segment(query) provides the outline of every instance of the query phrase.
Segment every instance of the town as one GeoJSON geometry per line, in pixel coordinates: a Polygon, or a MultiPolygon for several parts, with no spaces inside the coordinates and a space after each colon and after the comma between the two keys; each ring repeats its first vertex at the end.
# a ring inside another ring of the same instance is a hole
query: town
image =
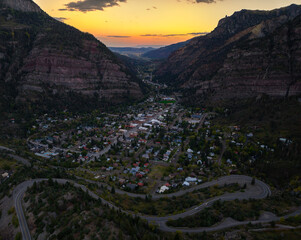
{"type": "MultiPolygon", "coordinates": [[[[134,106],[129,106],[124,113],[110,113],[96,112],[83,118],[76,116],[68,117],[67,113],[60,117],[44,115],[36,119],[34,124],[31,128],[31,135],[27,140],[28,147],[37,159],[50,165],[66,168],[72,175],[97,182],[105,183],[112,187],[135,193],[151,194],[155,193],[166,194],[189,188],[227,174],[237,174],[241,172],[241,155],[247,160],[245,164],[249,165],[261,156],[274,151],[274,148],[257,141],[252,130],[256,133],[256,127],[242,131],[239,126],[224,126],[214,123],[214,119],[221,114],[204,108],[202,109],[185,108],[177,103],[176,98],[162,95],[156,95],[134,106]]],[[[279,142],[283,144],[290,144],[291,141],[280,137],[279,142]]]]}

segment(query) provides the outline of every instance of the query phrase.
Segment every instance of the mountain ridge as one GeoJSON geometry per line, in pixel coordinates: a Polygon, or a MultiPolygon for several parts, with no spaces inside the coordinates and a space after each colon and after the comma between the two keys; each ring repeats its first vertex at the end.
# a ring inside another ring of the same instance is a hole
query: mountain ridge
{"type": "Polygon", "coordinates": [[[14,0],[7,5],[6,0],[2,0],[0,30],[1,28],[0,43],[0,83],[3,88],[3,95],[7,106],[7,101],[19,104],[38,103],[45,108],[44,103],[52,108],[83,106],[96,107],[101,104],[112,103],[122,103],[143,98],[143,84],[115,56],[106,46],[90,34],[81,32],[74,28],[52,18],[42,11],[37,9],[36,4],[28,0],[14,0]],[[20,10],[11,11],[9,6],[15,7],[20,10]],[[20,2],[25,4],[16,6],[20,2]]]}
{"type": "MultiPolygon", "coordinates": [[[[2,4],[2,6],[6,6],[19,11],[28,12],[32,12],[41,13],[43,12],[41,8],[35,3],[31,0],[1,0],[0,3],[1,4],[2,4]]],[[[0,8],[1,6],[0,4],[0,8]]]]}
{"type": "MultiPolygon", "coordinates": [[[[246,65],[244,71],[249,71],[256,66],[258,73],[252,70],[252,75],[239,82],[225,77],[236,70],[240,63],[228,60],[235,49],[250,41],[259,39],[257,44],[260,46],[260,40],[266,38],[272,38],[273,34],[277,32],[276,29],[288,23],[301,14],[301,6],[295,5],[291,6],[271,11],[249,11],[245,10],[235,13],[231,16],[221,20],[215,30],[207,35],[195,38],[182,48],[172,54],[165,63],[161,65],[156,73],[158,79],[163,82],[169,83],[186,92],[187,96],[193,96],[204,100],[208,96],[215,96],[212,98],[217,98],[222,95],[226,98],[237,97],[244,97],[242,88],[234,94],[227,93],[223,88],[227,81],[232,85],[232,89],[235,89],[235,84],[245,84],[250,80],[255,87],[258,83],[257,79],[259,74],[261,77],[261,71],[266,71],[266,69],[259,69],[266,65],[246,65]],[[222,69],[229,69],[221,74],[222,69]],[[225,94],[222,94],[223,90],[225,94]]],[[[264,93],[269,94],[272,92],[266,87],[259,88],[254,87],[252,92],[245,88],[248,93],[244,96],[250,96],[264,93]]],[[[256,47],[252,45],[245,44],[243,48],[248,50],[243,54],[250,55],[254,54],[256,47]]],[[[278,89],[274,95],[288,95],[283,90],[278,89]]],[[[270,43],[265,43],[268,45],[262,51],[269,54],[270,43]]],[[[262,61],[267,61],[271,66],[274,60],[269,58],[268,56],[262,61]]],[[[268,85],[273,86],[273,79],[271,79],[268,85]]],[[[294,25],[297,35],[299,27],[294,25]]],[[[296,90],[293,94],[298,94],[300,90],[296,90]]],[[[300,62],[297,56],[295,61],[300,62]]],[[[288,65],[283,61],[283,66],[288,65]]],[[[301,47],[296,45],[297,50],[301,47]]],[[[281,56],[275,55],[276,59],[281,56]]],[[[242,71],[240,76],[244,77],[242,71]]],[[[286,41],[281,42],[287,45],[286,41]]],[[[296,88],[299,89],[298,82],[296,88]]],[[[281,84],[278,82],[279,89],[281,84]]],[[[274,41],[280,41],[279,38],[274,41]]],[[[251,60],[256,62],[255,58],[251,60]]],[[[288,71],[287,67],[284,71],[288,71]]],[[[296,41],[299,41],[297,36],[296,41]]],[[[284,83],[287,80],[283,79],[284,83]]]]}
{"type": "Polygon", "coordinates": [[[190,39],[186,41],[173,44],[163,47],[146,52],[147,53],[142,54],[142,57],[148,58],[154,60],[156,60],[167,59],[171,53],[177,50],[182,47],[183,47],[191,41],[191,39],[190,39]]]}

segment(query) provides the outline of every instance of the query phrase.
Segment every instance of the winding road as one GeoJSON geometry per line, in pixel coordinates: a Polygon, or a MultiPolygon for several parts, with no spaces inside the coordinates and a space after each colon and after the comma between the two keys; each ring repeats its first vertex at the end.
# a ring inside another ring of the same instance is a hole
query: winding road
{"type": "MultiPolygon", "coordinates": [[[[224,201],[228,201],[237,199],[241,200],[246,199],[262,199],[272,194],[268,185],[259,180],[255,180],[255,185],[251,185],[252,178],[247,176],[239,175],[232,175],[220,178],[216,180],[199,185],[191,189],[183,190],[175,193],[164,195],[160,195],[154,198],[156,199],[160,197],[165,197],[169,198],[175,196],[179,196],[198,189],[209,187],[215,185],[222,185],[232,183],[249,184],[245,192],[226,193],[226,194],[207,200],[203,204],[194,207],[182,213],[165,217],[151,216],[144,215],[122,210],[106,200],[100,197],[96,194],[85,187],[71,180],[63,179],[52,179],[60,184],[64,184],[68,182],[88,193],[92,197],[95,199],[100,199],[103,204],[107,205],[111,208],[118,210],[133,216],[138,216],[147,221],[158,226],[160,230],[170,232],[182,231],[183,232],[194,232],[213,231],[250,223],[248,222],[234,222],[236,221],[228,222],[223,222],[217,226],[204,228],[190,229],[173,228],[166,225],[168,220],[174,220],[196,214],[206,208],[211,206],[214,202],[219,200],[224,201]]],[[[19,221],[23,239],[27,240],[31,238],[30,234],[22,206],[22,200],[27,188],[32,186],[36,182],[45,181],[49,179],[31,179],[20,184],[13,190],[13,197],[17,215],[19,221]]],[[[270,220],[270,219],[262,221],[273,221],[277,218],[270,220]]]]}
{"type": "MultiPolygon", "coordinates": [[[[273,221],[278,221],[281,219],[274,215],[270,215],[266,218],[255,221],[247,221],[239,222],[229,218],[218,224],[210,227],[193,228],[176,228],[167,226],[167,221],[178,219],[193,215],[213,205],[214,201],[229,201],[237,199],[239,200],[250,199],[263,199],[271,195],[270,187],[265,183],[256,179],[255,184],[251,185],[252,177],[241,175],[228,175],[209,182],[204,183],[188,189],[181,190],[177,192],[169,194],[152,194],[152,199],[157,200],[161,198],[169,198],[181,196],[187,193],[217,185],[222,186],[226,184],[237,183],[241,185],[246,183],[247,187],[244,192],[227,193],[207,200],[200,205],[191,208],[182,213],[163,217],[143,215],[124,210],[117,207],[110,202],[102,198],[83,185],[77,183],[71,180],[63,179],[53,179],[60,184],[64,184],[68,182],[88,193],[92,197],[95,199],[99,199],[106,205],[113,209],[118,210],[132,216],[138,216],[152,224],[156,224],[160,230],[168,232],[176,232],[178,231],[190,233],[197,233],[205,231],[207,232],[220,230],[236,226],[246,225],[250,223],[254,224],[259,223],[265,223],[273,221]]],[[[13,198],[17,216],[18,218],[23,239],[27,240],[31,239],[30,233],[22,206],[22,200],[26,190],[34,184],[34,182],[41,182],[49,179],[32,179],[19,184],[13,191],[13,198]]],[[[131,197],[137,197],[144,198],[146,195],[126,192],[116,188],[116,194],[125,194],[131,197]]],[[[27,165],[31,164],[28,160],[12,154],[9,155],[19,161],[27,165]]],[[[301,214],[301,207],[292,214],[285,216],[285,218],[299,214],[301,214]]],[[[96,183],[100,186],[107,186],[107,185],[84,179],[88,182],[96,183]]]]}

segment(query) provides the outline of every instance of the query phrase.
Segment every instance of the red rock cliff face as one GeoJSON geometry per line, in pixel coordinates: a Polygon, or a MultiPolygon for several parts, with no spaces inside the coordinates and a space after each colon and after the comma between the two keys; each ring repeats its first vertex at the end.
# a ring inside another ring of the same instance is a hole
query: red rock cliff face
{"type": "Polygon", "coordinates": [[[209,92],[214,92],[214,98],[219,99],[235,97],[241,97],[239,98],[250,97],[260,94],[267,94],[273,96],[289,96],[301,94],[301,15],[293,21],[285,24],[281,27],[276,29],[274,33],[264,38],[251,38],[231,50],[227,56],[221,68],[211,81],[204,81],[196,85],[197,91],[197,95],[205,94],[209,92]]]}
{"type": "Polygon", "coordinates": [[[268,12],[262,11],[248,11],[244,10],[222,20],[214,31],[206,36],[193,39],[189,44],[172,54],[166,63],[162,64],[157,72],[160,80],[175,85],[184,91],[188,98],[196,95],[198,99],[211,98],[215,99],[234,98],[242,98],[254,96],[263,93],[275,96],[281,96],[301,94],[300,87],[300,47],[300,24],[297,16],[301,14],[301,6],[293,5],[289,7],[268,12]]]}
{"type": "Polygon", "coordinates": [[[21,77],[19,91],[19,97],[24,98],[30,95],[34,97],[34,92],[43,92],[45,84],[49,86],[54,94],[64,91],[71,91],[80,93],[92,97],[96,95],[109,101],[115,103],[120,103],[130,96],[136,99],[142,98],[142,92],[138,83],[133,81],[131,75],[127,74],[124,66],[115,62],[99,50],[97,41],[85,41],[81,50],[85,53],[85,56],[73,56],[73,51],[61,51],[50,46],[34,47],[26,58],[20,72],[21,77]]]}
{"type": "Polygon", "coordinates": [[[19,103],[29,102],[38,103],[42,105],[44,101],[60,99],[65,100],[64,96],[70,95],[74,96],[78,95],[77,99],[85,98],[86,100],[90,98],[95,102],[118,103],[122,103],[131,100],[137,100],[143,98],[142,84],[115,56],[112,52],[107,49],[102,43],[95,39],[92,35],[80,32],[76,29],[66,25],[53,19],[43,12],[37,10],[38,6],[29,0],[14,0],[8,4],[4,0],[1,2],[5,7],[0,8],[2,18],[0,22],[0,29],[2,33],[0,36],[0,85],[8,89],[3,92],[19,103]],[[9,7],[17,10],[19,11],[10,11],[9,7]]]}

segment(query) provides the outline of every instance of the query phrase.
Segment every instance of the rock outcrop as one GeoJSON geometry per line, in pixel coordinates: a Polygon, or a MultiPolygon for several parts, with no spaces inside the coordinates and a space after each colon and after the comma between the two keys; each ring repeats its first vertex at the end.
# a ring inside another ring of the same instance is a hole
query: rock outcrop
{"type": "Polygon", "coordinates": [[[52,107],[61,102],[66,106],[71,95],[79,103],[81,99],[88,103],[122,103],[131,100],[135,100],[143,98],[142,83],[115,56],[107,47],[89,34],[80,32],[76,29],[58,21],[50,17],[30,0],[2,0],[0,28],[0,83],[4,90],[4,95],[17,103],[24,103],[29,102],[42,104],[49,103],[52,107]],[[13,7],[15,11],[8,9],[13,7]]]}
{"type": "Polygon", "coordinates": [[[24,12],[31,12],[42,13],[42,11],[38,5],[36,4],[31,0],[2,0],[1,2],[0,0],[0,4],[2,4],[2,7],[10,7],[10,8],[24,12]]]}
{"type": "Polygon", "coordinates": [[[217,28],[211,33],[205,36],[196,38],[192,40],[188,44],[171,55],[167,62],[162,65],[157,72],[159,79],[180,88],[189,98],[196,97],[200,100],[210,97],[210,99],[222,99],[251,97],[262,93],[275,96],[287,96],[301,94],[301,73],[300,69],[301,61],[301,39],[300,22],[301,6],[293,5],[288,7],[271,11],[251,11],[243,10],[234,14],[234,15],[221,20],[217,28]]]}

